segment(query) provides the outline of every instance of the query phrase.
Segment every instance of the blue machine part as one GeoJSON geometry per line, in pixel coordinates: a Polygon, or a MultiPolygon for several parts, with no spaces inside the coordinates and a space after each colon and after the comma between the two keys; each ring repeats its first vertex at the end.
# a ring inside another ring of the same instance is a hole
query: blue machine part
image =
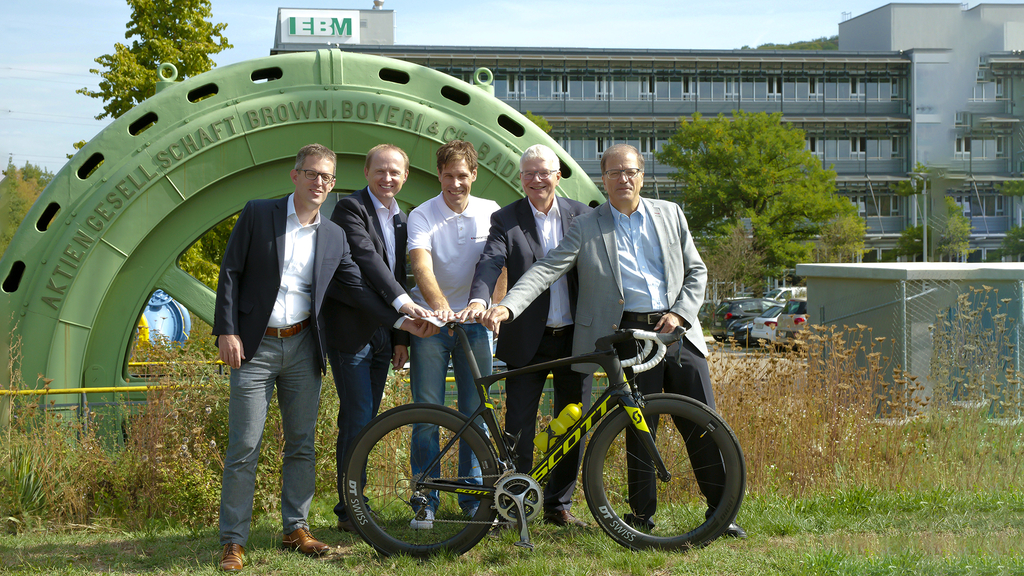
{"type": "Polygon", "coordinates": [[[187,309],[162,290],[158,289],[151,296],[143,313],[149,328],[149,335],[151,339],[162,338],[169,342],[184,343],[188,338],[191,327],[191,318],[187,309]]]}

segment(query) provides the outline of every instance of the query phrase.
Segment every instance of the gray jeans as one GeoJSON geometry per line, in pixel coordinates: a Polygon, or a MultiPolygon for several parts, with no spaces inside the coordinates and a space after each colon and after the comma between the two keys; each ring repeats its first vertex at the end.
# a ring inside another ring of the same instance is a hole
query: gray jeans
{"type": "Polygon", "coordinates": [[[284,534],[309,525],[306,520],[315,488],[315,465],[314,442],[321,383],[315,340],[310,327],[298,334],[290,338],[265,337],[258,349],[238,370],[232,370],[230,377],[229,430],[223,475],[220,514],[220,543],[246,545],[249,537],[255,486],[255,476],[267,411],[276,388],[282,419],[285,445],[283,454],[281,508],[284,534]]]}

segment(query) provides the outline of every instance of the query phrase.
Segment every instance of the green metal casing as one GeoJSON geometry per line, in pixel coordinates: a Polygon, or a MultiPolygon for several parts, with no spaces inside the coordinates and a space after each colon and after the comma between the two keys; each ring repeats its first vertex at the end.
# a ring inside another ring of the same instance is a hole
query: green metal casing
{"type": "MultiPolygon", "coordinates": [[[[281,197],[294,190],[288,175],[300,146],[320,142],[338,153],[336,190],[352,190],[364,187],[363,163],[368,148],[387,141],[403,148],[410,157],[410,176],[398,199],[409,208],[439,193],[434,151],[443,143],[456,138],[469,141],[478,149],[480,168],[472,193],[505,204],[522,197],[518,176],[519,155],[530,145],[542,142],[556,151],[563,166],[559,194],[585,202],[604,200],[602,194],[566,152],[530,121],[488,93],[490,72],[480,69],[476,87],[439,72],[403,61],[333,50],[265,57],[221,68],[164,88],[99,133],[59,172],[29,212],[0,263],[3,286],[0,314],[14,343],[21,345],[20,369],[26,382],[11,382],[10,371],[3,371],[3,388],[43,386],[37,375],[50,380],[50,389],[121,386],[128,383],[127,360],[139,315],[154,289],[162,289],[212,325],[215,293],[176,266],[180,254],[212,227],[238,211],[251,199],[281,197]]],[[[89,393],[88,402],[113,402],[121,395],[89,393]]],[[[79,403],[79,396],[50,396],[56,404],[79,403]]],[[[11,345],[0,351],[7,366],[11,345]]]]}

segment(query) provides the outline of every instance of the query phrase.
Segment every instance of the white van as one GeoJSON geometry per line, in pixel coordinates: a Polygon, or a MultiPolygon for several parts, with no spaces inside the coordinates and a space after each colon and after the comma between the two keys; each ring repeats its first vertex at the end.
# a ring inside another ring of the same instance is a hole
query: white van
{"type": "Polygon", "coordinates": [[[780,302],[786,302],[791,299],[798,298],[806,299],[807,290],[806,287],[794,287],[779,287],[772,290],[765,295],[765,298],[776,300],[780,302]]]}

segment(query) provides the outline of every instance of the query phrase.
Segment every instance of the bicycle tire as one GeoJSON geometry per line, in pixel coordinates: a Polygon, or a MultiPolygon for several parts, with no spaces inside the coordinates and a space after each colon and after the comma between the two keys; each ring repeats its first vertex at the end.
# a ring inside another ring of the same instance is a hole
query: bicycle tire
{"type": "Polygon", "coordinates": [[[631,507],[625,439],[629,422],[624,410],[618,409],[602,421],[589,440],[584,462],[583,488],[591,512],[598,524],[612,539],[627,548],[677,550],[703,546],[721,535],[735,519],[741,505],[745,488],[745,465],[741,449],[734,433],[714,411],[702,403],[680,395],[670,394],[647,395],[643,414],[649,426],[657,425],[656,444],[671,474],[670,482],[662,483],[654,475],[654,467],[644,453],[645,466],[633,459],[633,473],[646,472],[650,480],[634,480],[634,488],[645,485],[656,491],[657,513],[646,518],[651,524],[637,518],[631,507]],[[721,496],[711,513],[694,475],[694,470],[680,426],[694,426],[690,439],[708,435],[713,442],[705,444],[694,454],[698,459],[710,453],[710,446],[718,447],[725,473],[723,481],[705,482],[712,490],[721,490],[721,496]]]}
{"type": "MultiPolygon", "coordinates": [[[[467,417],[452,409],[432,404],[416,403],[397,407],[378,416],[365,427],[356,438],[344,467],[345,494],[349,517],[362,538],[380,553],[389,556],[399,554],[424,557],[442,552],[465,553],[481,540],[490,528],[496,514],[491,498],[482,498],[475,516],[468,518],[459,506],[456,493],[438,492],[439,503],[432,529],[413,529],[409,524],[417,513],[410,504],[412,476],[410,444],[413,424],[437,425],[441,448],[466,423],[467,417]],[[366,481],[363,480],[362,470],[366,470],[366,481]]],[[[477,457],[484,486],[492,487],[498,476],[498,467],[488,440],[480,427],[474,424],[462,435],[462,440],[477,457]]],[[[440,478],[458,480],[458,448],[454,447],[444,455],[440,464],[440,478]]]]}

